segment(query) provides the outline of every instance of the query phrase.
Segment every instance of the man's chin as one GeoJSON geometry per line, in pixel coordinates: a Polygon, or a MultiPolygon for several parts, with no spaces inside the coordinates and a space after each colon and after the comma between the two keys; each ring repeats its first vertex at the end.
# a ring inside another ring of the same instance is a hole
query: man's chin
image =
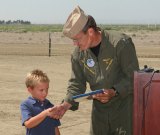
{"type": "Polygon", "coordinates": [[[86,48],[81,48],[80,46],[80,51],[84,51],[88,49],[86,48]]]}

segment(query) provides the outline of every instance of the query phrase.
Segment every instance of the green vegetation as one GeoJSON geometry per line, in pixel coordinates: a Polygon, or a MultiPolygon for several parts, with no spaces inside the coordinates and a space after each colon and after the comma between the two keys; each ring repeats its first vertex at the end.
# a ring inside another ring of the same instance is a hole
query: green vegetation
{"type": "Polygon", "coordinates": [[[160,24],[152,25],[154,24],[149,25],[145,24],[147,25],[143,24],[130,24],[126,25],[125,23],[125,25],[121,24],[122,25],[99,25],[100,27],[106,30],[110,30],[123,31],[135,31],[142,30],[155,31],[159,31],[160,29],[160,24]]]}
{"type": "Polygon", "coordinates": [[[36,24],[38,25],[34,24],[29,25],[15,24],[11,25],[3,24],[1,25],[0,26],[0,32],[15,32],[19,33],[34,32],[61,32],[63,27],[64,26],[60,24],[48,25],[40,25],[36,24]]]}
{"type": "MultiPolygon", "coordinates": [[[[34,32],[61,32],[63,27],[63,24],[44,25],[34,24],[27,25],[23,24],[0,24],[0,32],[15,32],[19,33],[34,32]]],[[[119,25],[118,24],[116,25],[109,25],[99,24],[98,26],[106,30],[110,30],[123,31],[135,31],[142,30],[155,31],[159,31],[160,29],[160,24],[155,25],[151,24],[153,25],[130,25],[132,24],[128,25],[121,25],[123,24],[119,25]]]]}
{"type": "Polygon", "coordinates": [[[31,22],[22,20],[16,20],[12,21],[10,20],[6,21],[4,20],[0,20],[0,24],[31,24],[31,22]]]}

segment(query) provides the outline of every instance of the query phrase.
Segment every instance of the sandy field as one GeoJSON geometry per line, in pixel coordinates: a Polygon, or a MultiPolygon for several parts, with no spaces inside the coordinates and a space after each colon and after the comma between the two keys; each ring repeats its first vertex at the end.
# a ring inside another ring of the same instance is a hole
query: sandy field
{"type": "MultiPolygon", "coordinates": [[[[28,93],[25,87],[24,80],[27,73],[28,72],[36,68],[40,69],[46,72],[51,80],[48,98],[51,102],[55,104],[59,104],[62,100],[66,92],[67,82],[70,77],[71,68],[70,63],[70,55],[74,48],[71,41],[63,36],[61,33],[51,33],[52,45],[51,52],[51,57],[48,56],[48,32],[42,33],[43,32],[35,33],[14,33],[0,32],[0,92],[0,135],[25,135],[25,128],[21,126],[20,115],[20,111],[19,106],[22,101],[28,97],[28,93]]],[[[155,69],[160,69],[160,31],[139,31],[135,32],[125,32],[131,36],[135,44],[139,62],[141,69],[145,64],[155,69]]],[[[62,135],[86,135],[89,133],[90,123],[90,113],[91,109],[92,101],[85,101],[80,104],[78,111],[68,111],[65,115],[61,120],[60,131],[62,135]]]]}

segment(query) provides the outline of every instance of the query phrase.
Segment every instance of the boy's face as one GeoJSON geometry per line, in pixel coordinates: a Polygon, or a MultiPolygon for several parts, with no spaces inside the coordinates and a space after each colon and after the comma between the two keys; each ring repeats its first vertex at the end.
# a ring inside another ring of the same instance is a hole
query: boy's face
{"type": "Polygon", "coordinates": [[[45,82],[41,82],[39,83],[33,88],[29,87],[28,90],[31,94],[33,98],[38,99],[40,101],[44,101],[47,95],[48,95],[49,83],[45,82]]]}

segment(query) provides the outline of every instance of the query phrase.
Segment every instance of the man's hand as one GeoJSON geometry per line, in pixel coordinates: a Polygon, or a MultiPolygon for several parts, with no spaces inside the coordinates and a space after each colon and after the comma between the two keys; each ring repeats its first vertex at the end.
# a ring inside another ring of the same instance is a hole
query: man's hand
{"type": "Polygon", "coordinates": [[[114,89],[104,89],[104,92],[99,94],[93,95],[93,99],[96,99],[103,103],[107,103],[110,99],[116,95],[116,93],[114,89]]]}
{"type": "Polygon", "coordinates": [[[65,113],[71,106],[72,105],[66,102],[61,103],[63,104],[57,105],[55,106],[50,109],[50,117],[57,119],[61,119],[65,113]]]}

